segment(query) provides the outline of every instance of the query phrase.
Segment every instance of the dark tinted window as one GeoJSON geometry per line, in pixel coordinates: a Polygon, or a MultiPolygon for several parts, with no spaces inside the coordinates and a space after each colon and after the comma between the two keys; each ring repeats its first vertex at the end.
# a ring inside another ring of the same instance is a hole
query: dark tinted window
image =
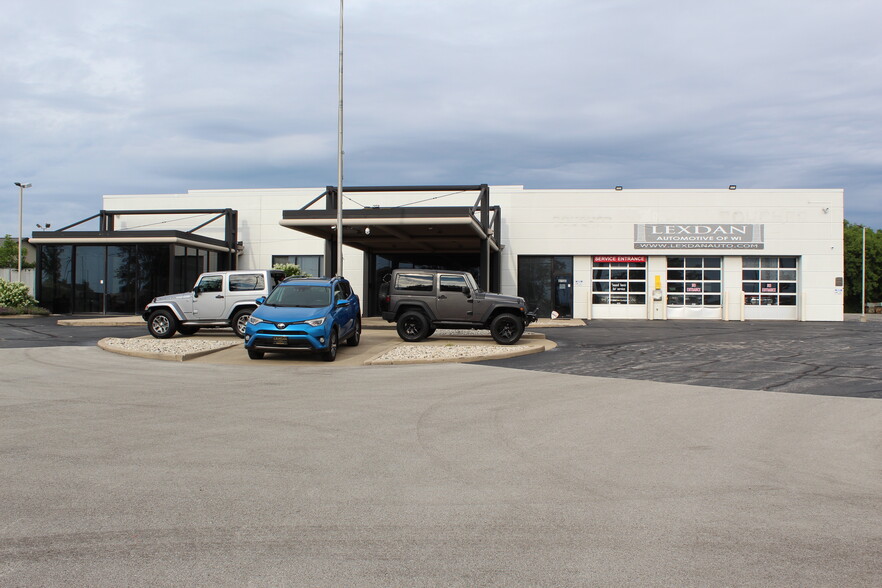
{"type": "Polygon", "coordinates": [[[432,291],[433,287],[433,274],[398,274],[396,278],[395,287],[396,290],[416,291],[432,291]]]}
{"type": "Polygon", "coordinates": [[[229,287],[230,291],[248,291],[263,290],[265,285],[263,274],[238,274],[229,276],[229,287]]]}
{"type": "Polygon", "coordinates": [[[440,278],[440,291],[445,292],[461,292],[463,287],[467,287],[466,279],[462,276],[454,275],[442,275],[440,278]]]}

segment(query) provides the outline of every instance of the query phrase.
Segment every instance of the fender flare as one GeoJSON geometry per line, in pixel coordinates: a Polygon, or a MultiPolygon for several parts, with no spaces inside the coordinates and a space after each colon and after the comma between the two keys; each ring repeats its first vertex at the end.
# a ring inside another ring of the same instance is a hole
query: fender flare
{"type": "Polygon", "coordinates": [[[405,312],[412,309],[417,309],[426,314],[430,322],[433,322],[437,319],[434,313],[430,308],[426,302],[409,300],[398,304],[395,308],[395,320],[397,321],[400,316],[405,312]]]}
{"type": "Polygon", "coordinates": [[[243,301],[235,304],[231,309],[227,317],[228,320],[232,320],[233,316],[239,311],[247,308],[251,310],[252,312],[260,306],[254,302],[247,302],[243,301]]]}
{"type": "Polygon", "coordinates": [[[163,302],[148,306],[145,312],[145,321],[153,311],[162,309],[171,311],[172,313],[179,322],[183,322],[187,320],[177,303],[173,302],[163,302]]]}

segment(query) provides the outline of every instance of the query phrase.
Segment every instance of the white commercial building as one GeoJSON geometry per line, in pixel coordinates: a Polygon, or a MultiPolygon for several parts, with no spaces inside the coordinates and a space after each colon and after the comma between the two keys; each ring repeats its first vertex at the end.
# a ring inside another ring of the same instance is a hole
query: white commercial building
{"type": "MultiPolygon", "coordinates": [[[[595,319],[693,319],[740,320],[765,319],[839,321],[843,319],[843,189],[792,190],[730,189],[650,190],[529,190],[519,186],[464,186],[343,188],[344,271],[362,297],[365,314],[376,314],[376,290],[384,274],[396,267],[426,266],[473,270],[483,287],[522,296],[540,308],[540,315],[595,319]]],[[[185,194],[104,196],[104,214],[115,219],[95,233],[60,231],[35,233],[32,242],[45,247],[73,246],[114,247],[125,243],[128,235],[150,240],[145,231],[164,229],[162,241],[174,247],[169,268],[160,270],[173,277],[178,258],[184,258],[193,242],[167,231],[191,231],[207,211],[232,210],[235,239],[240,243],[230,264],[244,269],[265,268],[280,262],[295,262],[311,273],[336,272],[336,189],[309,188],[253,190],[194,190],[185,194]]],[[[198,228],[201,235],[229,243],[229,230],[210,224],[198,228]]],[[[215,269],[208,254],[196,258],[196,270],[215,269]]],[[[68,252],[76,267],[76,249],[68,252]]],[[[75,297],[56,285],[54,290],[75,297]]]]}

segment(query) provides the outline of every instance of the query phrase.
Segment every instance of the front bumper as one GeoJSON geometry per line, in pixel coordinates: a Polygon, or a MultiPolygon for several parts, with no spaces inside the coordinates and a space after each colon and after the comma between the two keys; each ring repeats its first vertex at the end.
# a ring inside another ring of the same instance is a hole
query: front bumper
{"type": "Polygon", "coordinates": [[[315,351],[326,350],[329,342],[329,332],[324,325],[313,327],[306,324],[299,324],[287,325],[284,329],[280,329],[275,325],[268,323],[261,323],[256,325],[248,324],[245,333],[245,348],[266,351],[280,351],[304,349],[315,351]]]}

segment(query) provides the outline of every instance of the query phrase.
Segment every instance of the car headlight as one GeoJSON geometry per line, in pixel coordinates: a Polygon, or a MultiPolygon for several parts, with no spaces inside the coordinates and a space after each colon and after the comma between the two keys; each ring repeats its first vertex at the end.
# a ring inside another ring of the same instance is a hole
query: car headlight
{"type": "Polygon", "coordinates": [[[248,319],[248,323],[254,325],[256,325],[264,321],[261,320],[263,319],[256,318],[255,316],[251,315],[248,319]]]}
{"type": "Polygon", "coordinates": [[[325,321],[325,317],[315,319],[306,321],[303,322],[313,327],[321,326],[325,321]]]}

